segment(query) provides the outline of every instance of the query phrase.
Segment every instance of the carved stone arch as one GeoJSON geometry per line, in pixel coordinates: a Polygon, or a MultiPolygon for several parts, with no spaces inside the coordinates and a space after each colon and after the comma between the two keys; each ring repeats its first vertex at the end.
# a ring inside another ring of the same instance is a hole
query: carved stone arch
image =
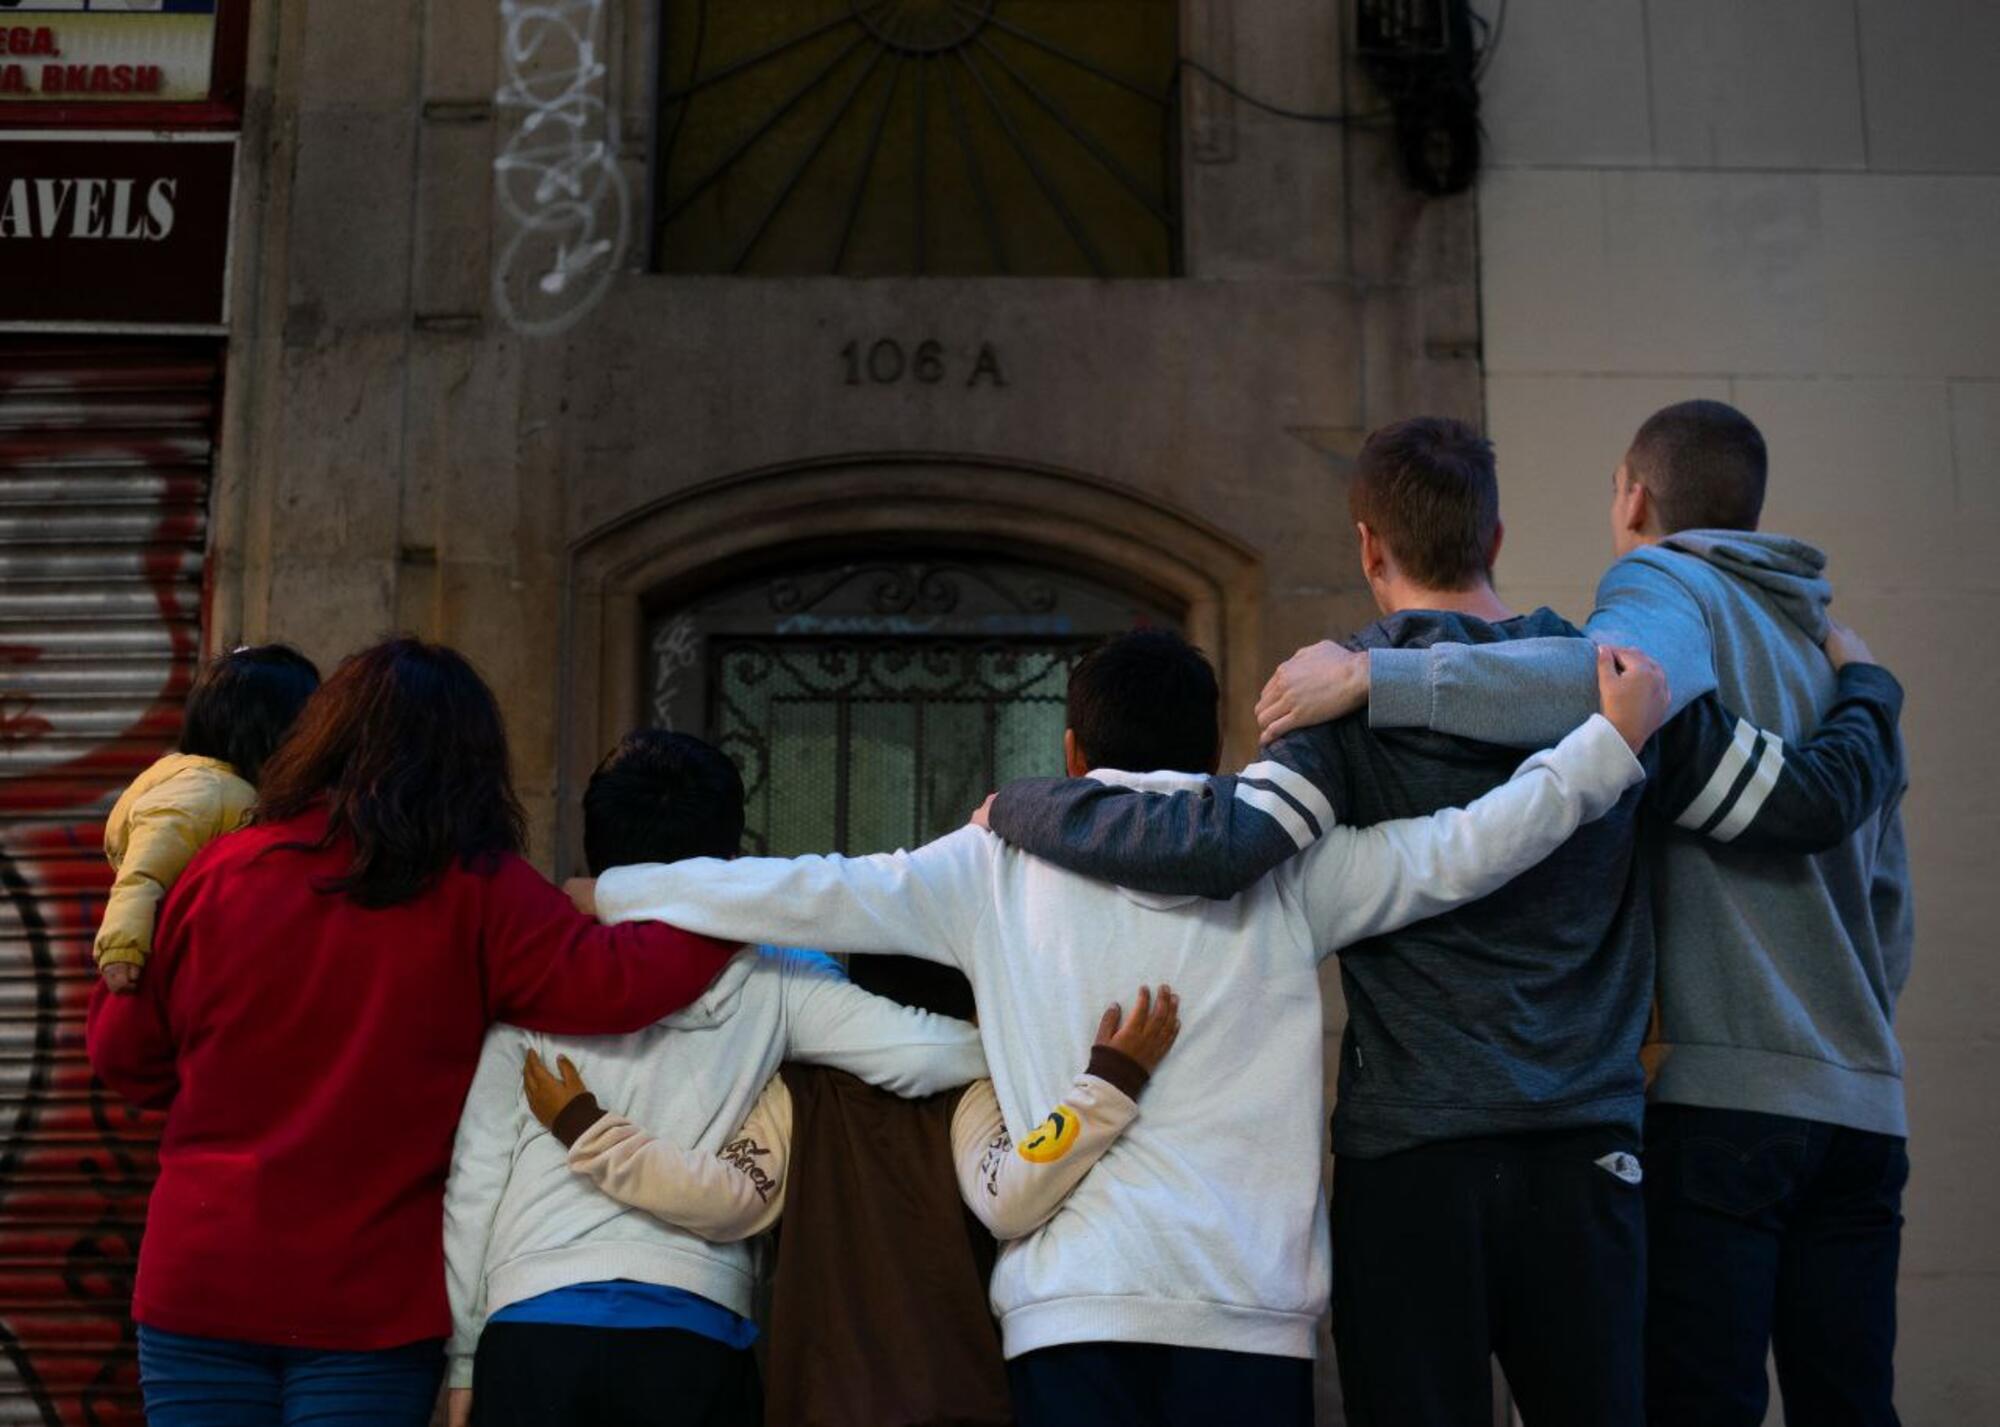
{"type": "Polygon", "coordinates": [[[566,587],[558,760],[557,861],[565,871],[582,865],[575,799],[603,750],[644,717],[643,653],[649,612],[666,602],[761,568],[840,550],[940,544],[1053,566],[1143,594],[1178,613],[1189,638],[1210,653],[1223,688],[1226,759],[1247,755],[1254,737],[1246,715],[1257,693],[1261,573],[1255,552],[1200,518],[1118,483],[1044,464],[982,456],[907,453],[835,456],[743,472],[675,492],[595,529],[571,546],[566,587]]]}

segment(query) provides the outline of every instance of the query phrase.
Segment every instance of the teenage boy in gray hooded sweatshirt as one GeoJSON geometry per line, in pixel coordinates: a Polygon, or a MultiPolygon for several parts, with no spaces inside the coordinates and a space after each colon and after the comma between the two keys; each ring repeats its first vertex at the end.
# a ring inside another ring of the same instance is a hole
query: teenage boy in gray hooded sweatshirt
{"type": "MultiPolygon", "coordinates": [[[[1636,1162],[1644,1094],[1639,1052],[1653,992],[1652,916],[1634,845],[1645,822],[1662,827],[1691,803],[1732,748],[1734,721],[1711,695],[1683,713],[1647,750],[1650,784],[1487,900],[1347,948],[1340,963],[1348,1015],[1334,1123],[1334,1329],[1348,1419],[1360,1427],[1446,1427],[1491,1416],[1491,1356],[1499,1355],[1531,1425],[1637,1426],[1643,1416],[1644,1227],[1636,1162]]],[[[1266,761],[1198,792],[1144,795],[1086,780],[1011,784],[989,812],[993,830],[1062,865],[1141,889],[1230,893],[1289,857],[1329,819],[1365,823],[1468,800],[1505,777],[1516,754],[1490,743],[1423,731],[1381,732],[1351,718],[1295,732],[1273,745],[1266,761]]],[[[1355,636],[1358,647],[1420,650],[1445,639],[1490,644],[1578,632],[1549,609],[1514,616],[1489,582],[1501,535],[1491,444],[1460,422],[1417,418],[1376,431],[1361,451],[1348,486],[1366,577],[1386,618],[1355,636]]],[[[1856,665],[1843,678],[1842,709],[1791,762],[1737,842],[1761,846],[1832,845],[1893,782],[1896,684],[1884,671],[1856,665]]]]}
{"type": "MultiPolygon", "coordinates": [[[[1648,1315],[1648,1400],[1651,1426],[1761,1424],[1767,1407],[1766,1354],[1773,1353],[1790,1422],[1894,1425],[1892,1357],[1907,1127],[1893,1010],[1910,970],[1913,934],[1908,864],[1900,819],[1901,765],[1888,803],[1838,846],[1815,857],[1772,857],[1716,842],[1758,815],[1795,758],[1794,742],[1831,711],[1837,676],[1816,647],[1829,628],[1823,555],[1798,540],[1756,533],[1768,468],[1763,437],[1745,415],[1717,401],[1670,405],[1644,422],[1614,477],[1613,528],[1618,560],[1603,577],[1587,631],[1594,640],[1639,646],[1665,665],[1676,705],[1714,690],[1770,734],[1746,733],[1678,821],[1710,837],[1657,839],[1651,846],[1659,957],[1659,1018],[1648,1057],[1657,1068],[1645,1130],[1651,1281],[1648,1315]]],[[[1561,639],[1484,649],[1375,650],[1357,670],[1343,651],[1315,645],[1272,682],[1267,729],[1324,716],[1372,684],[1372,725],[1420,725],[1526,748],[1558,736],[1591,708],[1589,646],[1561,639]]]]}

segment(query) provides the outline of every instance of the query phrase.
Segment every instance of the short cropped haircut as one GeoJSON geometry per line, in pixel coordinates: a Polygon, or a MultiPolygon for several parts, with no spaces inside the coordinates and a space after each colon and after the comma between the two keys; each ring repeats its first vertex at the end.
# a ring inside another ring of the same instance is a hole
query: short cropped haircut
{"type": "Polygon", "coordinates": [[[1116,636],[1087,654],[1069,675],[1066,719],[1089,766],[1134,771],[1168,770],[1199,774],[1213,771],[1218,748],[1218,685],[1212,668],[1202,653],[1172,631],[1148,627],[1116,636]]]}
{"type": "Polygon", "coordinates": [[[668,863],[696,857],[733,857],[740,849],[745,821],[745,789],[736,766],[722,751],[689,734],[643,728],[626,735],[594,772],[583,795],[585,856],[592,876],[612,867],[642,863],[668,863]]]}
{"type": "Polygon", "coordinates": [[[1369,436],[1356,460],[1349,487],[1350,518],[1373,531],[1408,578],[1426,590],[1457,591],[1475,587],[1491,578],[1491,556],[1499,527],[1499,506],[1493,446],[1473,427],[1449,418],[1419,417],[1384,426],[1369,436]]]}
{"type": "Polygon", "coordinates": [[[1647,419],[1635,436],[1626,457],[1628,471],[1649,493],[1664,534],[1691,529],[1755,530],[1759,522],[1767,481],[1767,449],[1760,430],[1745,414],[1724,402],[1702,399],[1670,405],[1647,419]]]}
{"type": "Polygon", "coordinates": [[[182,753],[214,758],[229,764],[247,783],[257,785],[264,765],[290,731],[301,709],[320,686],[319,670],[308,657],[283,644],[242,647],[214,659],[200,673],[189,692],[178,747],[182,753]]]}

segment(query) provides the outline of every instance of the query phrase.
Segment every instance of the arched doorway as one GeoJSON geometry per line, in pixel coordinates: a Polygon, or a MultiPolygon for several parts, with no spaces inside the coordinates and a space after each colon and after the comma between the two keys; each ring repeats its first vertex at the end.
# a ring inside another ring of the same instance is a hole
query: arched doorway
{"type": "MultiPolygon", "coordinates": [[[[1253,702],[1260,575],[1253,554],[1206,523],[1111,482],[1043,466],[971,456],[861,455],[744,473],[673,495],[596,530],[573,548],[566,609],[557,832],[561,869],[579,866],[575,798],[601,752],[636,723],[667,723],[703,733],[730,748],[753,788],[753,833],[771,853],[823,850],[871,851],[940,834],[964,818],[995,779],[1054,770],[1068,662],[1095,637],[1144,622],[1178,626],[1211,654],[1223,683],[1226,713],[1253,702]]],[[[1234,754],[1250,735],[1241,718],[1228,731],[1234,754]]]]}

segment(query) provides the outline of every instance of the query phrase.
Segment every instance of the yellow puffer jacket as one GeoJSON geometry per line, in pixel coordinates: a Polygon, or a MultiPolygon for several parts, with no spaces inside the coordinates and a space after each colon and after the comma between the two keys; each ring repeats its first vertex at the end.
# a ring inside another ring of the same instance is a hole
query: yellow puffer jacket
{"type": "Polygon", "coordinates": [[[255,790],[226,762],[202,756],[175,753],[155,762],[121,795],[106,821],[105,853],[116,874],[92,952],[98,964],[121,963],[143,965],[151,949],[155,920],[167,891],[201,847],[247,822],[256,798],[255,790]]]}

